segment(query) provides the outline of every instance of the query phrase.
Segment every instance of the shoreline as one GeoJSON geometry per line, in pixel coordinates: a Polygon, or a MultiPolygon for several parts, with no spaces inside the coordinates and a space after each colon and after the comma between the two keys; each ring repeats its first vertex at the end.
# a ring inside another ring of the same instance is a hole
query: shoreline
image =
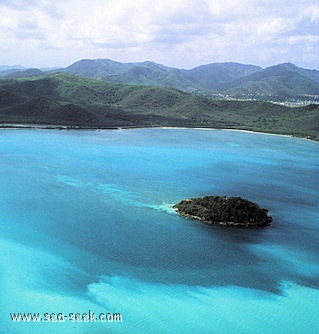
{"type": "Polygon", "coordinates": [[[265,135],[280,136],[294,138],[298,138],[316,141],[316,140],[311,139],[304,137],[299,137],[291,135],[285,134],[280,134],[267,132],[248,130],[239,129],[227,128],[209,128],[193,127],[195,128],[189,127],[161,127],[159,128],[168,129],[190,129],[197,130],[214,131],[218,130],[227,131],[232,131],[248,133],[259,134],[265,135]]]}
{"type": "Polygon", "coordinates": [[[218,221],[214,222],[202,219],[201,217],[194,215],[188,214],[178,210],[175,210],[179,215],[188,219],[192,219],[200,222],[206,225],[212,226],[210,225],[212,225],[224,227],[233,227],[243,229],[253,229],[257,228],[257,229],[266,227],[271,225],[271,223],[259,224],[252,225],[246,224],[246,225],[238,223],[236,223],[232,221],[218,221]]]}
{"type": "Polygon", "coordinates": [[[50,130],[106,130],[119,130],[142,129],[153,129],[157,128],[162,129],[191,129],[195,130],[216,131],[220,130],[225,131],[234,131],[248,133],[266,135],[278,136],[292,138],[297,138],[311,141],[315,142],[319,142],[319,140],[313,139],[306,137],[301,137],[287,134],[283,134],[249,130],[230,128],[221,128],[199,127],[190,127],[158,126],[115,126],[103,127],[68,125],[47,124],[23,123],[5,123],[0,125],[0,130],[8,130],[13,129],[17,130],[21,129],[50,130]]]}

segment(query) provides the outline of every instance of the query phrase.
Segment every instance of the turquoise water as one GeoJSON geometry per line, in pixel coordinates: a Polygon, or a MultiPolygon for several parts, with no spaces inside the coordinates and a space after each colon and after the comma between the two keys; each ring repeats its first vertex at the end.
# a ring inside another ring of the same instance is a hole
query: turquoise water
{"type": "Polygon", "coordinates": [[[1,333],[268,333],[319,333],[319,282],[319,209],[318,198],[319,144],[301,139],[233,131],[177,129],[137,129],[108,131],[0,130],[0,314],[1,333]],[[242,230],[208,226],[180,217],[170,207],[184,198],[215,194],[245,197],[269,209],[274,223],[268,228],[256,230],[242,230]],[[51,322],[47,323],[14,323],[10,318],[10,312],[55,313],[83,313],[89,310],[98,313],[116,312],[122,315],[122,323],[51,322]]]}

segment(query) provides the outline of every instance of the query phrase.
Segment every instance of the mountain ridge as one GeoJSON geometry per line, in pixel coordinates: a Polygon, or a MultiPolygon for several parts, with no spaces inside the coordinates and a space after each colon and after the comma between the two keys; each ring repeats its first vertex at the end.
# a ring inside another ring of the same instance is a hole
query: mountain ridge
{"type": "Polygon", "coordinates": [[[313,100],[319,100],[319,71],[302,68],[290,63],[284,63],[263,68],[258,66],[233,62],[215,63],[197,66],[191,69],[181,69],[170,67],[150,61],[126,63],[101,58],[99,59],[82,59],[66,67],[57,70],[41,71],[35,74],[36,69],[21,69],[16,72],[5,73],[2,77],[7,78],[15,78],[31,76],[39,76],[59,72],[84,76],[116,83],[143,85],[154,85],[171,87],[208,96],[220,95],[225,97],[242,98],[250,98],[264,100],[283,100],[287,98],[301,98],[306,100],[310,95],[313,100]]]}

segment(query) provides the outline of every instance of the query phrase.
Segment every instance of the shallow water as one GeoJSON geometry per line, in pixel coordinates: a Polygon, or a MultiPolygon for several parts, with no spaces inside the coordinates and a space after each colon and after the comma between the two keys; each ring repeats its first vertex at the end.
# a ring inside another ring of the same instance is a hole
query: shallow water
{"type": "Polygon", "coordinates": [[[318,279],[319,211],[318,198],[319,144],[301,139],[233,131],[177,129],[137,129],[112,131],[4,130],[0,132],[0,275],[1,288],[0,292],[1,326],[5,333],[120,333],[318,333],[319,323],[317,312],[319,305],[318,279]],[[245,197],[269,209],[274,224],[264,229],[246,230],[208,226],[180,217],[171,210],[171,205],[185,198],[207,195],[214,194],[245,197]],[[121,312],[123,323],[79,323],[67,321],[63,323],[15,323],[10,320],[10,312],[58,312],[121,312]]]}

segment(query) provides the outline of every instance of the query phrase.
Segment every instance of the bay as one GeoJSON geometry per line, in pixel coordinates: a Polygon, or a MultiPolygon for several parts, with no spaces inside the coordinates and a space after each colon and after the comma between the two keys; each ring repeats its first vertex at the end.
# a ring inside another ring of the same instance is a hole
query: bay
{"type": "Polygon", "coordinates": [[[318,279],[319,269],[318,259],[319,213],[318,197],[319,145],[315,142],[294,138],[236,131],[158,128],[103,131],[8,130],[0,131],[0,274],[1,290],[0,295],[1,325],[5,333],[130,333],[316,333],[318,326],[317,309],[319,305],[318,279]],[[244,197],[269,209],[274,223],[266,229],[246,230],[208,226],[180,217],[170,207],[182,199],[213,194],[244,197]],[[83,313],[89,310],[96,312],[120,312],[123,322],[73,322],[17,323],[10,320],[10,313],[27,312],[83,313]]]}

